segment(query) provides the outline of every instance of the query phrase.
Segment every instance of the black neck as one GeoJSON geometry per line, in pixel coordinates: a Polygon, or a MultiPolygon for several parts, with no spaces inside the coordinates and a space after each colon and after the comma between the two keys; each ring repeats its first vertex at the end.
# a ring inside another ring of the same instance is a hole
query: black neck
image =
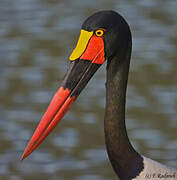
{"type": "Polygon", "coordinates": [[[107,67],[107,72],[106,95],[106,102],[105,125],[105,137],[108,154],[113,167],[115,171],[120,178],[125,180],[130,179],[137,176],[141,171],[143,169],[143,165],[141,156],[135,151],[130,142],[127,133],[125,123],[125,112],[126,92],[130,61],[131,51],[131,38],[127,43],[127,45],[120,50],[113,58],[109,63],[107,67]]]}

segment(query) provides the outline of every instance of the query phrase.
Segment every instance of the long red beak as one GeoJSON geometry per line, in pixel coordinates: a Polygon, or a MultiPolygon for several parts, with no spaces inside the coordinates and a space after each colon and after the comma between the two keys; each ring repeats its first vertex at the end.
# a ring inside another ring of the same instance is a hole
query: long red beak
{"type": "Polygon", "coordinates": [[[58,123],[63,117],[75,100],[93,75],[101,65],[101,63],[94,63],[96,62],[100,62],[100,57],[103,58],[103,56],[100,56],[100,51],[103,55],[104,53],[104,47],[100,45],[100,48],[94,49],[96,48],[91,48],[91,46],[95,46],[95,42],[92,43],[92,39],[91,39],[85,52],[84,53],[81,58],[85,56],[88,60],[82,59],[77,59],[73,61],[72,61],[66,74],[60,87],[53,98],[47,110],[41,120],[31,139],[28,144],[22,156],[22,160],[29,156],[57,125],[58,123]],[[89,57],[89,54],[91,54],[92,58],[89,57]]]}

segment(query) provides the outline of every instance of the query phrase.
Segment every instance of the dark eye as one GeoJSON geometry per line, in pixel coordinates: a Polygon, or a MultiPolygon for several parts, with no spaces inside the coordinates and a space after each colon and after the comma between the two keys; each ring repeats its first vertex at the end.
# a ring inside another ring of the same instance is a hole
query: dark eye
{"type": "Polygon", "coordinates": [[[104,31],[105,30],[99,29],[95,31],[96,36],[100,37],[103,36],[104,32],[104,31]]]}

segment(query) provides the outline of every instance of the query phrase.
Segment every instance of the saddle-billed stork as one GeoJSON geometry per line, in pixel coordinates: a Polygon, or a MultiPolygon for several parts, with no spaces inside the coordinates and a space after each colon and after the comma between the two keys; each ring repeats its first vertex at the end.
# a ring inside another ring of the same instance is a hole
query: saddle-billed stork
{"type": "Polygon", "coordinates": [[[106,106],[104,124],[106,145],[109,158],[113,168],[116,173],[121,180],[139,179],[140,180],[149,178],[160,179],[177,179],[177,171],[175,170],[143,156],[136,151],[131,144],[127,135],[125,123],[125,110],[126,92],[130,61],[132,44],[131,32],[129,26],[123,17],[115,11],[101,11],[94,14],[87,19],[85,21],[82,26],[80,36],[76,47],[73,51],[70,57],[70,65],[60,87],[53,98],[49,106],[31,139],[22,156],[23,159],[33,152],[38,146],[55,127],[65,114],[79,95],[99,67],[107,60],[107,71],[106,94],[106,106]]]}

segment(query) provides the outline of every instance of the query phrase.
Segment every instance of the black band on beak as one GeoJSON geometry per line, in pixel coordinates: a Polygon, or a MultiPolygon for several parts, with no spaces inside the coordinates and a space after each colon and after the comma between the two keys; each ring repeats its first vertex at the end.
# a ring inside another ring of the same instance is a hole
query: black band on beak
{"type": "Polygon", "coordinates": [[[72,62],[71,63],[65,76],[61,85],[62,86],[65,88],[63,89],[68,88],[71,92],[70,97],[75,96],[77,97],[81,92],[85,86],[86,86],[88,82],[97,70],[101,65],[102,64],[97,64],[93,63],[89,60],[86,60],[78,59],[72,62]]]}

